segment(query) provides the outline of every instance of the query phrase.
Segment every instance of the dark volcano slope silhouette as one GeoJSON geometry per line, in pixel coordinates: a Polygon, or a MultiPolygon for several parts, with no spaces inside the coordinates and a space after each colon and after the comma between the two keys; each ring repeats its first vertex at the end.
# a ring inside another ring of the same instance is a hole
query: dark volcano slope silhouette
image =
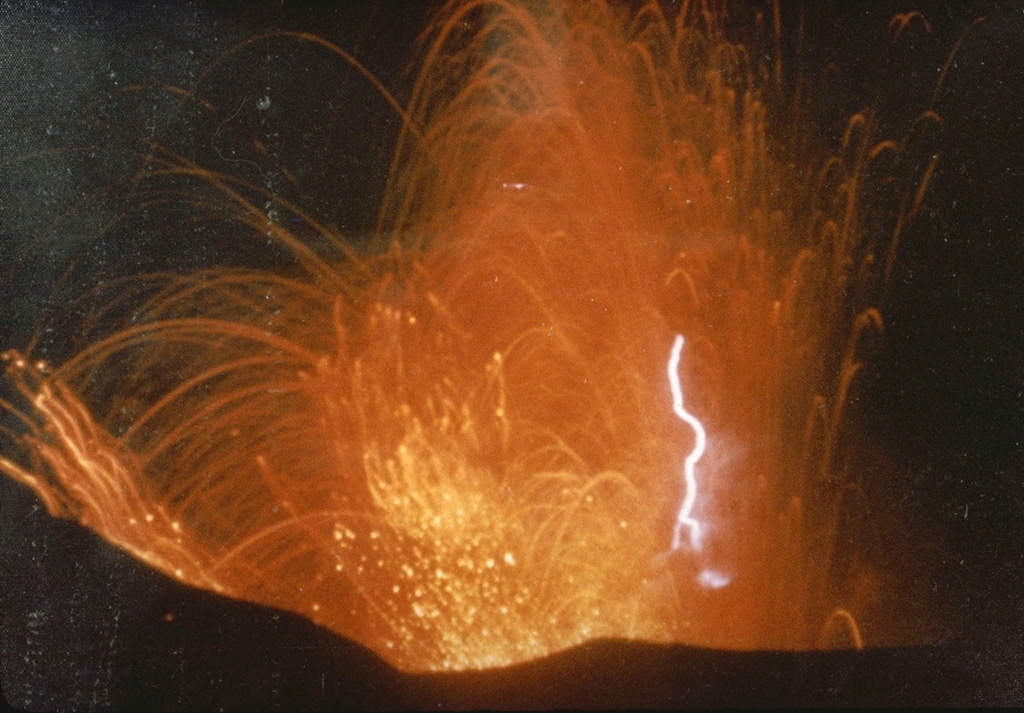
{"type": "Polygon", "coordinates": [[[44,709],[183,710],[269,710],[651,708],[742,706],[1019,704],[1024,700],[1018,682],[1024,679],[1022,648],[1011,636],[1000,642],[983,635],[973,644],[817,653],[727,652],[616,641],[596,641],[538,660],[492,671],[410,675],[395,670],[370,651],[293,614],[231,600],[179,585],[139,564],[76,525],[29,511],[25,516],[25,544],[4,562],[8,578],[2,594],[4,660],[0,664],[5,700],[14,708],[44,709]]]}

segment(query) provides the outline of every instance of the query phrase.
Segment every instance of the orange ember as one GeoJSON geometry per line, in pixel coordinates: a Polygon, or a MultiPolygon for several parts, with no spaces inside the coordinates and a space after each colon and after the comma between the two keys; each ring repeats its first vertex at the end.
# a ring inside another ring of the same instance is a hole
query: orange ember
{"type": "Polygon", "coordinates": [[[214,270],[142,284],[134,323],[115,329],[52,370],[8,352],[8,372],[23,398],[20,452],[0,458],[0,470],[33,489],[53,515],[73,518],[155,568],[193,586],[301,613],[409,670],[481,668],[538,657],[599,636],[732,648],[812,648],[861,639],[854,613],[844,608],[840,502],[848,482],[839,435],[864,333],[882,326],[874,305],[891,239],[914,214],[931,170],[890,181],[905,145],[874,141],[870,119],[857,115],[835,157],[800,157],[795,136],[768,136],[767,107],[782,100],[780,71],[725,32],[732,19],[717,3],[695,3],[672,16],[654,1],[629,14],[600,2],[519,4],[508,0],[460,0],[446,4],[424,36],[422,69],[407,108],[375,246],[360,250],[292,205],[280,208],[318,238],[312,243],[257,206],[257,189],[157,147],[136,190],[189,180],[214,219],[236,214],[240,239],[269,238],[294,255],[299,271],[214,270]],[[893,194],[908,197],[896,215],[868,224],[864,202],[893,194]]]}

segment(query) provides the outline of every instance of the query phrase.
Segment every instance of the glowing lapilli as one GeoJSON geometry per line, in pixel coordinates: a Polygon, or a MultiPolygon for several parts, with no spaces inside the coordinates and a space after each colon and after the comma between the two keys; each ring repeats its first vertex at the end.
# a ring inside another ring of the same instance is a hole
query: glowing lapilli
{"type": "MultiPolygon", "coordinates": [[[[166,225],[231,222],[239,239],[292,256],[288,269],[224,268],[144,279],[95,300],[132,313],[50,370],[10,351],[6,357],[15,395],[0,404],[20,419],[21,431],[6,439],[0,470],[34,490],[52,514],[76,519],[151,566],[190,585],[301,613],[410,670],[497,666],[547,654],[595,637],[623,637],[721,647],[802,648],[822,645],[822,630],[857,620],[843,605],[849,551],[837,547],[844,488],[842,413],[859,366],[862,337],[882,324],[872,300],[883,282],[874,257],[914,217],[933,165],[892,178],[909,142],[875,141],[869,116],[856,115],[834,156],[803,156],[797,125],[769,140],[766,104],[786,101],[779,62],[762,63],[755,31],[725,32],[732,20],[763,27],[761,14],[710,2],[687,3],[674,15],[653,1],[631,14],[602,2],[453,1],[444,6],[422,38],[422,66],[408,102],[374,241],[362,248],[289,200],[167,143],[148,143],[126,198],[127,216],[160,214],[166,225]],[[899,211],[864,210],[872,200],[899,211]]],[[[323,40],[279,32],[245,44],[328,48],[330,62],[355,61],[323,40]]],[[[195,111],[218,115],[217,88],[201,82],[186,95],[195,111]]],[[[235,151],[268,162],[263,142],[235,151]]]]}

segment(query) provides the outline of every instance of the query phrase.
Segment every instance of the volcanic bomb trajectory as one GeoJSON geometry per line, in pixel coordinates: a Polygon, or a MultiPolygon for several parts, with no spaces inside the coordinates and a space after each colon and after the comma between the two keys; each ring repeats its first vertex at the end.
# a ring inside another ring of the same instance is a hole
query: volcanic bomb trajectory
{"type": "MultiPolygon", "coordinates": [[[[101,286],[80,301],[90,315],[70,354],[52,361],[35,343],[6,355],[12,398],[3,403],[21,424],[3,446],[0,470],[32,489],[51,514],[74,519],[147,564],[189,585],[297,612],[363,644],[406,670],[488,667],[539,657],[594,638],[609,637],[731,648],[811,648],[873,641],[853,600],[868,571],[857,537],[868,511],[850,494],[865,491],[849,464],[857,448],[844,411],[860,387],[862,363],[886,317],[879,307],[904,237],[929,209],[928,187],[940,160],[942,117],[925,102],[917,119],[889,135],[871,111],[852,114],[836,145],[815,149],[781,59],[780,23],[746,8],[641,6],[634,13],[600,3],[453,2],[441,7],[423,35],[415,80],[397,116],[401,129],[373,238],[350,235],[303,202],[304,187],[267,126],[279,110],[272,64],[252,70],[252,53],[316,60],[339,74],[366,77],[349,50],[299,32],[256,36],[223,53],[189,86],[151,87],[180,103],[168,129],[127,139],[135,167],[108,190],[124,198],[111,235],[128,223],[160,236],[209,225],[244,258],[101,286]],[[248,66],[252,96],[216,80],[248,66]],[[194,141],[201,126],[213,127],[210,142],[194,141]]],[[[924,33],[924,19],[909,16],[899,35],[924,33]]]]}

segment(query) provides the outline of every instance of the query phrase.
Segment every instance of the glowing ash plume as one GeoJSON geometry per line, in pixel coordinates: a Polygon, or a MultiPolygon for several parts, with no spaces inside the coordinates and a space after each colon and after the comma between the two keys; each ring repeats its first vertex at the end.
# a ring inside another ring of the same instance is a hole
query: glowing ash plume
{"type": "Polygon", "coordinates": [[[41,369],[34,355],[6,354],[10,396],[0,401],[20,431],[0,431],[0,471],[36,492],[52,515],[75,519],[161,572],[190,585],[301,614],[413,671],[501,666],[544,655],[602,636],[730,648],[814,648],[824,631],[856,620],[843,583],[857,572],[847,495],[857,490],[845,462],[844,410],[860,370],[864,339],[882,326],[874,305],[894,253],[885,237],[904,234],[934,168],[926,116],[905,141],[877,141],[868,117],[855,115],[834,154],[808,155],[799,119],[770,137],[768,117],[791,116],[776,38],[757,35],[772,23],[742,3],[645,3],[632,15],[609,3],[454,0],[445,4],[423,35],[421,65],[405,109],[374,239],[358,246],[332,228],[333,218],[302,208],[301,181],[267,147],[281,145],[255,102],[241,103],[231,91],[292,75],[266,65],[301,50],[348,69],[352,56],[327,42],[296,33],[269,33],[228,52],[188,92],[167,139],[141,142],[142,170],[116,186],[125,214],[110,229],[163,234],[170,227],[211,231],[267,253],[266,268],[237,267],[106,282],[86,304],[98,315],[70,358],[41,369]],[[215,156],[198,155],[190,120],[219,132],[228,117],[240,130],[222,133],[215,156]],[[252,82],[212,80],[257,54],[252,82]],[[675,334],[667,368],[672,404],[665,404],[663,351],[675,334]],[[684,333],[687,347],[686,406],[679,377],[684,333]],[[291,198],[249,176],[293,185],[291,198]],[[909,145],[930,158],[901,163],[909,145]]]}

